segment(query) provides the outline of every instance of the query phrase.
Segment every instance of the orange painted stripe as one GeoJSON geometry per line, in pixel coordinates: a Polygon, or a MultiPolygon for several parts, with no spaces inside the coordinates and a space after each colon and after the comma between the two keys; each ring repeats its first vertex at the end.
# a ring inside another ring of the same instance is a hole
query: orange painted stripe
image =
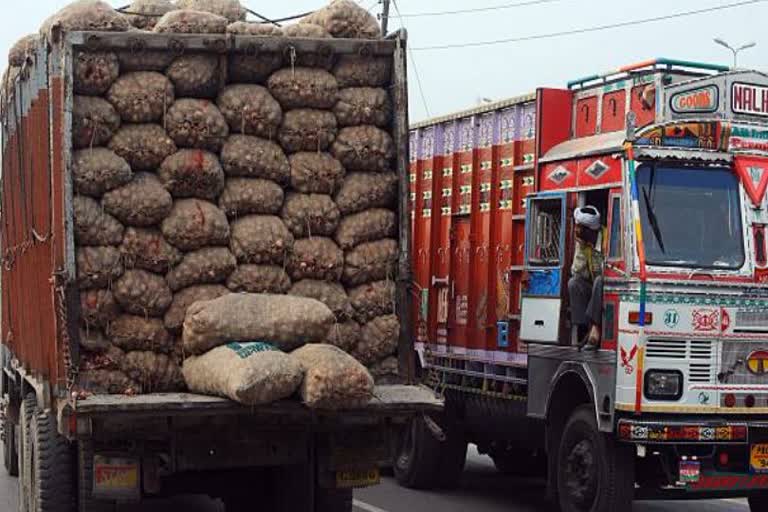
{"type": "MultiPolygon", "coordinates": [[[[636,386],[635,409],[635,413],[640,413],[642,409],[643,369],[644,369],[644,347],[640,347],[637,354],[638,359],[636,372],[636,386]]],[[[637,337],[640,339],[640,336],[637,337]]]]}

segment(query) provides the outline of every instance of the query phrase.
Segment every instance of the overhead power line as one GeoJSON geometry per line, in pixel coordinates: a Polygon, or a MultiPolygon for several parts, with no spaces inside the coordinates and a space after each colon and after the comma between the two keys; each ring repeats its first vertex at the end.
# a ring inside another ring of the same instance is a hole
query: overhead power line
{"type": "Polygon", "coordinates": [[[612,29],[645,24],[687,17],[746,6],[764,2],[768,0],[748,0],[730,4],[706,8],[672,14],[628,21],[564,31],[511,38],[474,42],[446,44],[412,48],[413,51],[423,51],[478,47],[546,39],[596,32],[612,29]]]}
{"type": "MultiPolygon", "coordinates": [[[[417,85],[424,109],[428,117],[431,117],[431,114],[424,91],[423,86],[414,55],[412,50],[408,46],[408,52],[417,82],[417,85]]],[[[404,20],[396,0],[392,0],[392,4],[400,20],[401,26],[405,28],[404,20]]]]}
{"type": "Polygon", "coordinates": [[[445,11],[410,13],[401,14],[403,18],[409,18],[435,16],[443,16],[461,14],[478,13],[492,11],[503,10],[542,4],[552,3],[562,1],[560,0],[529,0],[521,2],[504,4],[493,6],[491,6],[445,11]]]}

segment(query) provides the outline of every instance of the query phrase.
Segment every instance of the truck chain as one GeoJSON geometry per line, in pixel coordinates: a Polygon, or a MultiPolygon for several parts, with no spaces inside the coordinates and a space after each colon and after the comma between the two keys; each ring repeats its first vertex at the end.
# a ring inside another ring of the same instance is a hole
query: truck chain
{"type": "Polygon", "coordinates": [[[73,360],[71,348],[71,339],[69,335],[68,322],[68,314],[66,304],[66,286],[62,282],[64,274],[60,272],[55,274],[57,303],[56,307],[59,324],[60,336],[62,344],[62,350],[66,374],[67,391],[71,394],[76,384],[79,372],[79,367],[73,360]]]}

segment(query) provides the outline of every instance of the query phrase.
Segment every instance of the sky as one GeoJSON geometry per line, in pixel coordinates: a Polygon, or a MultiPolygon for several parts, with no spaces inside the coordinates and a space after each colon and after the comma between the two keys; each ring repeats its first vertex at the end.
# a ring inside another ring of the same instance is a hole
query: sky
{"type": "MultiPolygon", "coordinates": [[[[417,50],[422,47],[531,36],[657,17],[739,3],[745,0],[521,0],[396,0],[402,20],[392,8],[390,28],[407,27],[413,59],[409,65],[410,118],[412,122],[476,106],[484,98],[498,100],[532,92],[538,87],[564,87],[567,81],[655,57],[732,64],[730,51],[712,42],[718,36],[735,46],[754,41],[758,46],[739,54],[739,66],[768,71],[768,29],[768,0],[714,12],[597,32],[483,47],[469,47],[437,51],[417,50]],[[409,16],[415,14],[499,6],[520,3],[529,5],[454,15],[409,16]],[[419,91],[416,70],[421,79],[423,95],[419,91]]],[[[36,31],[46,17],[69,2],[65,0],[25,0],[9,9],[0,20],[0,52],[5,55],[13,42],[25,34],[36,31]]],[[[274,18],[310,11],[324,5],[324,0],[240,0],[244,5],[274,18]]],[[[377,14],[382,10],[379,0],[358,0],[360,4],[377,14]]],[[[109,2],[116,7],[127,5],[128,0],[109,2]]]]}

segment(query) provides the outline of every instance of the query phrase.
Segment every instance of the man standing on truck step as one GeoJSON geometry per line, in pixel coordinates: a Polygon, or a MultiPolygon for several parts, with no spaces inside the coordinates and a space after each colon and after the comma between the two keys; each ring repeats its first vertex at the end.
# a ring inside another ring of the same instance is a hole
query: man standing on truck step
{"type": "Polygon", "coordinates": [[[571,277],[568,283],[572,323],[577,326],[577,336],[580,348],[587,344],[595,347],[599,345],[601,332],[603,283],[602,269],[603,265],[602,253],[599,248],[598,240],[601,233],[601,217],[599,212],[594,206],[585,206],[574,210],[576,247],[571,270],[571,277]]]}

